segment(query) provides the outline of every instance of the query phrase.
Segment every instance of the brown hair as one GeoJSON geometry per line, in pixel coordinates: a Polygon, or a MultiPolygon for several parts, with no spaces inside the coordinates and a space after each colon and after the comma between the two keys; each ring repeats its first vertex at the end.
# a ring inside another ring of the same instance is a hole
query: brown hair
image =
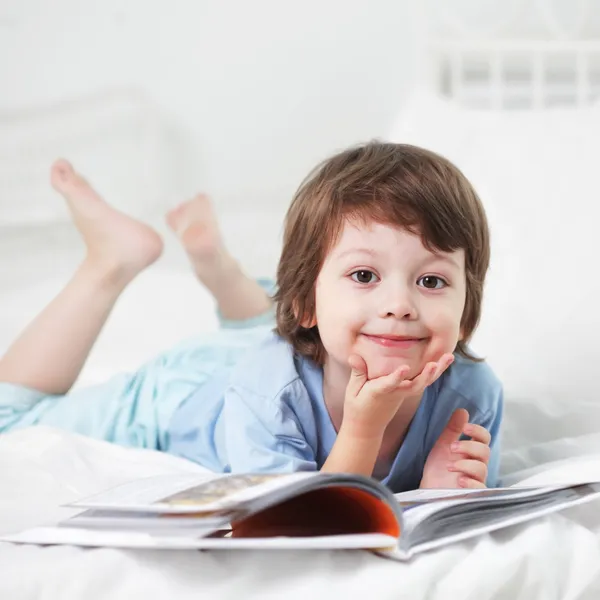
{"type": "Polygon", "coordinates": [[[322,162],[301,184],[287,212],[282,252],[277,271],[277,319],[276,332],[291,343],[297,352],[323,365],[325,354],[317,326],[309,328],[301,326],[315,314],[315,283],[326,256],[338,237],[346,219],[357,219],[395,225],[421,236],[424,245],[431,250],[450,252],[460,249],[465,250],[466,298],[461,323],[464,336],[454,351],[472,360],[479,360],[469,352],[466,344],[475,330],[480,318],[484,282],[490,259],[489,232],[485,212],[476,192],[461,171],[446,159],[432,152],[411,145],[371,142],[344,151],[322,162]]]}

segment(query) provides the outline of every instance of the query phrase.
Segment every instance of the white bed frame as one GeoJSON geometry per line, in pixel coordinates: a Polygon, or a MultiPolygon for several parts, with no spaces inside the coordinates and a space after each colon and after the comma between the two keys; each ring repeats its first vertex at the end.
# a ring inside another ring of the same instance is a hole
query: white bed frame
{"type": "Polygon", "coordinates": [[[572,0],[573,17],[571,27],[562,24],[551,0],[520,0],[506,1],[508,17],[492,31],[469,31],[474,26],[461,22],[460,9],[454,2],[430,0],[427,15],[428,41],[426,45],[425,76],[436,91],[468,107],[500,109],[536,109],[560,106],[587,106],[600,99],[600,32],[592,33],[586,30],[588,18],[593,8],[600,10],[599,0],[572,0]],[[524,10],[532,11],[538,33],[534,39],[514,35],[524,10]]]}

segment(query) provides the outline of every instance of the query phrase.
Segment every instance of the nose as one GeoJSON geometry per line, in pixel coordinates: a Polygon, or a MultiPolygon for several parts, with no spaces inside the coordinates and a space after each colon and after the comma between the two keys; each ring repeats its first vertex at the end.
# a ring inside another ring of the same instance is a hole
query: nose
{"type": "Polygon", "coordinates": [[[417,303],[413,293],[406,285],[387,286],[387,289],[382,290],[382,296],[380,302],[380,316],[384,318],[394,318],[400,320],[416,320],[418,317],[417,303]]]}

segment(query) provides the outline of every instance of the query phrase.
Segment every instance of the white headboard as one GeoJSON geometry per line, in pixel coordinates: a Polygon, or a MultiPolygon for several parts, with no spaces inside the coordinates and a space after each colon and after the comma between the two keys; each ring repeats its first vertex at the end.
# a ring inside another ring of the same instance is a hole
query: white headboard
{"type": "Polygon", "coordinates": [[[430,0],[428,16],[430,20],[426,62],[429,82],[436,91],[468,107],[504,109],[532,109],[559,106],[585,106],[600,99],[600,32],[590,32],[587,28],[591,10],[600,10],[600,3],[596,0],[571,0],[568,6],[571,17],[569,26],[562,22],[551,0],[507,0],[504,4],[503,20],[489,18],[487,26],[467,22],[466,13],[461,21],[460,3],[430,0]],[[523,29],[522,22],[530,23],[528,28],[523,29]]]}
{"type": "Polygon", "coordinates": [[[541,41],[447,41],[434,43],[430,48],[433,80],[438,91],[457,100],[461,104],[472,107],[505,109],[542,108],[562,105],[583,106],[600,99],[600,42],[590,41],[547,42],[541,41]]]}

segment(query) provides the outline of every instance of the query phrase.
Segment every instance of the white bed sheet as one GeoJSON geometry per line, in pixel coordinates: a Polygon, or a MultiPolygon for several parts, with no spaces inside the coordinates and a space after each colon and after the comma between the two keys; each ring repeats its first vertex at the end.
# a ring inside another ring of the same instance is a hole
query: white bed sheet
{"type": "MultiPolygon", "coordinates": [[[[396,563],[361,552],[166,552],[22,546],[0,543],[0,597],[13,599],[38,598],[67,600],[74,599],[188,598],[207,597],[213,598],[248,597],[330,598],[342,594],[351,598],[368,593],[380,598],[570,598],[591,597],[600,572],[600,555],[595,514],[589,507],[566,513],[416,558],[409,564],[396,563]]],[[[15,432],[0,439],[0,479],[3,491],[0,501],[0,531],[4,533],[54,520],[70,513],[58,505],[129,479],[160,473],[199,469],[176,458],[148,451],[126,449],[45,428],[15,432]]]]}
{"type": "MultiPolygon", "coordinates": [[[[418,557],[408,564],[395,563],[364,552],[165,552],[0,545],[0,598],[56,600],[158,598],[291,598],[321,597],[432,598],[592,598],[600,595],[600,514],[595,504],[418,557]]],[[[169,471],[197,469],[195,465],[159,453],[121,448],[50,429],[34,428],[0,437],[0,534],[51,521],[65,514],[60,504],[129,479],[169,471]]],[[[130,368],[184,336],[216,326],[211,301],[184,268],[186,263],[168,258],[133,284],[117,306],[79,384],[91,383],[119,369],[130,368]]],[[[503,467],[505,472],[526,471],[547,460],[600,451],[600,413],[600,409],[584,405],[565,406],[509,398],[506,423],[507,441],[503,467]]],[[[19,232],[24,251],[0,252],[0,271],[4,282],[0,305],[0,347],[4,349],[21,326],[59,289],[80,251],[76,238],[61,230],[45,230],[29,237],[19,232]],[[45,274],[36,257],[49,256],[48,245],[52,245],[51,275],[45,274]]]]}

